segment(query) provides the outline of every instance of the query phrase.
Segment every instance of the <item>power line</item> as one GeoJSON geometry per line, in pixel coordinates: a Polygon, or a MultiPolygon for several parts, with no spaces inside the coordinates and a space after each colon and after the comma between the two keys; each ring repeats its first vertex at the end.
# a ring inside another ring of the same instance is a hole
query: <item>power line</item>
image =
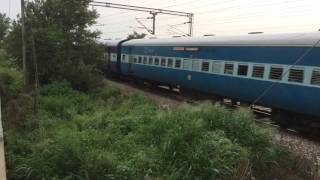
{"type": "MultiPolygon", "coordinates": [[[[236,15],[227,17],[220,17],[224,20],[219,20],[219,18],[214,18],[218,20],[213,23],[207,22],[204,21],[212,21],[212,19],[202,19],[197,21],[197,25],[208,25],[229,24],[240,22],[248,21],[248,20],[252,21],[256,21],[260,19],[268,19],[269,15],[273,15],[278,17],[276,18],[282,17],[286,17],[290,16],[291,17],[298,16],[299,12],[294,12],[296,7],[300,7],[302,6],[295,3],[303,2],[299,0],[293,1],[289,1],[277,3],[273,2],[255,3],[250,3],[248,7],[248,5],[244,6],[240,4],[235,6],[229,6],[231,0],[227,1],[223,1],[211,3],[206,3],[205,5],[201,5],[197,7],[188,8],[188,10],[200,9],[205,6],[214,5],[220,3],[219,8],[215,8],[210,10],[210,14],[228,11],[232,11],[233,15],[236,9],[240,12],[250,8],[255,8],[256,10],[261,9],[266,7],[270,7],[277,6],[281,4],[288,4],[286,10],[279,12],[275,12],[274,9],[261,11],[258,13],[249,13],[236,15]],[[284,15],[280,16],[279,13],[284,15]],[[290,12],[283,12],[288,11],[290,12]]],[[[178,3],[173,5],[167,6],[162,7],[176,7],[188,4],[198,3],[195,1],[188,1],[190,2],[178,3]]],[[[115,27],[115,26],[119,27],[117,21],[110,21],[115,23],[109,24],[110,22],[107,23],[108,26],[115,27]]],[[[162,26],[157,26],[157,28],[161,29],[167,29],[167,24],[162,26]]],[[[200,16],[205,15],[206,11],[199,11],[200,16]]],[[[311,14],[310,9],[306,12],[300,12],[304,14],[306,13],[311,14]]],[[[164,22],[169,18],[162,19],[159,21],[164,22]]],[[[174,20],[179,18],[170,18],[170,21],[174,20]]],[[[125,22],[129,22],[132,20],[127,20],[125,22]]],[[[125,23],[121,21],[121,25],[125,23]]],[[[252,27],[255,28],[257,27],[252,27]]]]}
{"type": "MultiPolygon", "coordinates": [[[[180,6],[182,4],[190,4],[191,1],[191,5],[193,1],[195,3],[196,3],[200,2],[198,1],[193,0],[188,2],[187,3],[183,3],[174,5],[166,6],[162,6],[159,8],[164,8],[173,7],[180,6]]],[[[125,12],[124,12],[122,13],[117,13],[111,14],[112,16],[115,15],[132,14],[133,13],[125,12]]],[[[101,18],[109,18],[110,16],[111,15],[108,15],[100,17],[101,18]]],[[[183,11],[188,11],[193,9],[186,9],[183,11]]],[[[149,1],[144,1],[146,2],[151,2],[149,1]]],[[[148,5],[150,3],[146,4],[148,5]]],[[[231,0],[233,1],[235,0],[231,0]]]]}
{"type": "MultiPolygon", "coordinates": [[[[249,16],[241,16],[233,18],[223,19],[225,20],[214,21],[214,23],[210,23],[211,24],[222,24],[236,22],[240,22],[244,20],[260,19],[261,18],[265,17],[270,18],[274,18],[275,15],[277,18],[282,17],[300,15],[310,14],[311,15],[314,13],[320,14],[317,12],[319,11],[313,12],[315,11],[309,11],[307,12],[282,12],[278,13],[274,12],[270,12],[262,13],[252,14],[249,16]]],[[[202,25],[209,24],[209,23],[198,23],[198,25],[202,25]]],[[[199,21],[197,22],[207,21],[209,20],[201,20],[203,21],[199,21]]],[[[310,19],[309,17],[308,19],[310,19]]],[[[211,20],[212,22],[212,19],[211,20]]]]}
{"type": "MultiPolygon", "coordinates": [[[[270,2],[272,3],[265,2],[267,3],[259,4],[258,5],[254,3],[249,4],[250,5],[252,6],[248,6],[248,4],[246,6],[242,7],[237,7],[239,6],[233,7],[228,7],[228,9],[225,8],[221,9],[216,9],[212,12],[214,13],[219,12],[225,12],[225,10],[229,11],[233,11],[233,13],[230,14],[234,14],[234,11],[234,10],[249,9],[251,10],[254,9],[257,11],[261,12],[262,11],[258,9],[260,8],[264,8],[272,6],[275,6],[280,7],[278,6],[284,3],[278,3],[270,2]]],[[[294,2],[298,2],[301,0],[298,0],[294,1],[290,1],[291,3],[294,2]]],[[[287,10],[289,6],[286,6],[286,10],[285,8],[283,11],[287,10]]],[[[233,16],[231,16],[231,18],[236,16],[237,17],[239,16],[237,15],[233,16]]],[[[205,12],[201,12],[198,14],[196,15],[200,15],[200,13],[204,13],[205,12]]],[[[299,7],[301,7],[300,5],[299,7]]],[[[263,11],[265,11],[264,9],[263,11]]]]}
{"type": "Polygon", "coordinates": [[[135,11],[145,12],[151,14],[152,16],[153,25],[152,26],[152,32],[151,34],[155,35],[155,31],[156,25],[155,27],[156,20],[156,16],[159,14],[163,14],[177,16],[187,17],[189,20],[188,22],[189,26],[189,30],[188,35],[191,36],[192,36],[193,32],[193,19],[194,15],[191,13],[184,12],[180,11],[169,10],[165,9],[153,8],[138,6],[129,5],[114,3],[103,2],[97,1],[93,1],[92,0],[91,5],[99,7],[103,7],[121,9],[135,11]]]}
{"type": "MultiPolygon", "coordinates": [[[[183,11],[188,10],[188,11],[204,7],[207,7],[209,5],[216,5],[214,6],[228,3],[235,1],[237,0],[224,0],[226,1],[216,2],[211,3],[213,2],[211,2],[207,4],[202,5],[194,8],[183,9],[183,11]]],[[[190,5],[195,3],[199,4],[199,1],[198,1],[192,0],[194,1],[190,1],[188,4],[188,2],[186,3],[176,4],[178,5],[166,6],[162,8],[174,7],[186,5],[190,6],[190,5]]]]}
{"type": "MultiPolygon", "coordinates": [[[[315,31],[317,30],[316,25],[296,25],[292,26],[282,26],[264,27],[260,27],[244,28],[246,29],[241,28],[237,28],[225,30],[216,30],[212,31],[208,30],[204,31],[198,31],[198,33],[215,33],[220,32],[224,33],[229,32],[244,32],[258,31],[256,30],[266,32],[265,30],[267,29],[274,30],[280,29],[282,30],[286,30],[294,28],[295,30],[300,29],[306,29],[308,27],[314,27],[313,31],[315,31]]],[[[312,31],[311,28],[310,31],[312,31]]],[[[243,27],[242,25],[241,27],[243,27]]]]}
{"type": "MultiPolygon", "coordinates": [[[[119,12],[108,15],[106,15],[99,18],[108,18],[113,17],[117,15],[132,14],[134,14],[134,12],[126,11],[124,12],[119,12]]],[[[145,2],[151,2],[149,1],[142,1],[144,2],[140,2],[140,4],[144,4],[144,6],[148,6],[151,4],[149,3],[145,4],[145,2]]],[[[166,8],[164,7],[159,7],[162,8],[166,8]]]]}
{"type": "MultiPolygon", "coordinates": [[[[115,15],[131,14],[132,14],[132,12],[124,11],[126,12],[118,13],[120,12],[114,13],[100,17],[98,18],[106,18],[113,17],[115,15]]],[[[149,2],[150,1],[142,1],[144,2],[140,2],[142,3],[149,2]]],[[[146,4],[148,5],[150,3],[146,4]]]]}
{"type": "MultiPolygon", "coordinates": [[[[240,22],[245,22],[243,21],[249,22],[253,22],[259,20],[267,20],[275,17],[273,16],[274,17],[269,16],[273,14],[268,13],[266,14],[261,14],[264,16],[257,16],[242,18],[235,18],[234,20],[230,19],[229,21],[218,21],[214,23],[199,23],[196,25],[206,25],[210,24],[214,25],[229,24],[240,22]]],[[[282,17],[288,17],[290,18],[298,16],[301,17],[302,14],[305,14],[305,12],[303,12],[294,14],[283,13],[275,15],[277,18],[282,17]]],[[[308,13],[314,13],[318,14],[318,12],[314,12],[308,11],[308,13]]]]}
{"type": "MultiPolygon", "coordinates": [[[[218,2],[212,3],[211,1],[210,3],[195,7],[189,8],[188,9],[188,10],[192,10],[204,8],[209,6],[210,5],[217,6],[218,5],[231,3],[232,2],[237,0],[227,0],[229,1],[224,1],[220,2],[216,3],[218,2]]],[[[187,9],[182,9],[185,10],[187,9]]],[[[214,11],[213,9],[212,11],[214,11]]]]}
{"type": "MultiPolygon", "coordinates": [[[[186,3],[182,3],[180,4],[176,5],[178,4],[174,5],[161,7],[163,8],[168,7],[172,7],[177,6],[183,4],[188,4],[186,3]]],[[[218,2],[220,3],[216,3],[214,4],[218,4],[222,3],[222,2],[218,2]]],[[[226,1],[222,1],[224,2],[223,3],[228,2],[226,1]]],[[[196,2],[194,1],[188,1],[191,2],[196,2]]],[[[131,21],[132,20],[128,20],[127,22],[131,21]]],[[[116,16],[118,13],[115,13],[116,16]]],[[[106,17],[108,16],[103,16],[106,17]]],[[[178,18],[173,18],[176,19],[178,18]]],[[[212,4],[211,2],[210,4],[212,4]]],[[[114,22],[113,20],[112,22],[114,22]]],[[[127,13],[126,12],[126,14],[127,14],[127,13]]],[[[121,13],[121,15],[122,15],[122,14],[121,13]]],[[[171,17],[171,19],[172,19],[172,18],[171,17]]],[[[123,21],[122,22],[123,24],[123,21]]]]}
{"type": "MultiPolygon", "coordinates": [[[[207,14],[221,12],[230,11],[239,10],[239,7],[235,6],[236,7],[231,7],[219,9],[214,10],[210,11],[206,11],[198,13],[195,13],[199,16],[207,14]]],[[[254,9],[269,7],[267,6],[255,6],[254,4],[251,6],[246,6],[246,8],[256,8],[254,9]]],[[[299,5],[298,6],[290,7],[287,6],[285,10],[281,11],[284,12],[286,10],[298,7],[302,7],[299,5]]],[[[273,8],[272,10],[267,11],[265,10],[261,12],[270,12],[274,11],[274,10],[273,8]]],[[[275,5],[279,6],[280,3],[278,4],[273,3],[268,5],[275,5]]],[[[259,11],[260,14],[261,11],[259,11]]],[[[296,2],[298,1],[293,1],[296,2]]],[[[267,5],[269,4],[264,4],[267,5]]],[[[251,14],[254,15],[256,14],[251,14]]],[[[238,15],[237,17],[239,17],[238,15]]]]}
{"type": "MultiPolygon", "coordinates": [[[[230,7],[220,8],[216,9],[212,9],[209,11],[213,13],[220,12],[225,12],[227,10],[232,10],[239,9],[239,7],[237,6],[232,6],[230,7]]],[[[282,4],[284,3],[264,3],[264,5],[275,5],[282,4]]],[[[191,8],[191,9],[189,8],[188,10],[192,10],[197,9],[202,7],[204,6],[200,6],[200,7],[191,8]]],[[[196,13],[197,15],[201,15],[206,13],[207,11],[205,12],[196,13]]],[[[253,6],[246,7],[246,8],[255,7],[256,9],[257,5],[256,7],[254,3],[253,2],[253,6]]],[[[209,4],[204,5],[206,6],[212,4],[219,4],[217,3],[211,3],[209,4]]],[[[290,1],[293,2],[297,2],[302,0],[297,0],[295,1],[290,1]]],[[[260,8],[263,7],[267,7],[265,6],[260,6],[260,8]]],[[[226,2],[222,2],[220,3],[224,3],[226,2]]],[[[238,15],[237,18],[239,17],[238,15]]],[[[253,15],[255,15],[254,13],[253,15]]]]}

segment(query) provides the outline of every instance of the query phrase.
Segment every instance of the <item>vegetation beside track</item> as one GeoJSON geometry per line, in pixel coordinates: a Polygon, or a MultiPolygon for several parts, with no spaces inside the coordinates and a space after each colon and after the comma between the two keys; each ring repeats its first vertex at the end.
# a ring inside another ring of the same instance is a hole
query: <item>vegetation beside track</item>
{"type": "MultiPolygon", "coordinates": [[[[11,85],[17,89],[6,101],[4,108],[4,122],[8,175],[10,179],[176,179],[250,179],[254,177],[258,179],[310,179],[311,166],[301,158],[289,152],[286,148],[278,146],[272,144],[268,132],[256,126],[252,114],[246,110],[240,109],[234,112],[229,112],[219,105],[203,104],[196,106],[187,105],[169,110],[163,110],[155,102],[140,95],[124,95],[118,89],[107,84],[98,88],[83,92],[76,90],[67,82],[55,82],[42,87],[40,93],[40,108],[38,113],[34,114],[32,110],[32,94],[21,94],[19,90],[21,78],[18,71],[11,69],[8,75],[10,80],[1,87],[6,93],[11,85]]],[[[5,72],[7,68],[1,68],[1,72],[5,72]]]]}
{"type": "Polygon", "coordinates": [[[8,179],[159,179],[254,179],[311,179],[311,165],[285,148],[272,144],[269,133],[255,125],[252,114],[243,109],[230,113],[218,105],[204,104],[196,106],[185,106],[167,110],[160,108],[157,103],[140,95],[126,95],[108,84],[103,84],[101,78],[95,67],[100,63],[103,47],[96,41],[100,32],[91,32],[88,27],[95,23],[97,13],[88,8],[90,0],[59,1],[36,1],[28,2],[27,13],[27,37],[28,87],[23,88],[22,76],[20,71],[22,67],[21,44],[21,25],[18,19],[5,28],[0,44],[11,56],[0,50],[0,92],[2,99],[8,179]],[[35,108],[35,93],[33,80],[35,75],[34,64],[38,64],[40,89],[40,105],[35,108]]]}

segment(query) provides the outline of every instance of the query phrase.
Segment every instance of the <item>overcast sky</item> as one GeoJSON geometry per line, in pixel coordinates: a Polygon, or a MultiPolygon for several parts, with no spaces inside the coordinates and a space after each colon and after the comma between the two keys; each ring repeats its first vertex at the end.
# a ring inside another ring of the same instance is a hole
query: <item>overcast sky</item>
{"type": "MultiPolygon", "coordinates": [[[[320,29],[320,0],[108,0],[98,0],[100,1],[109,2],[168,9],[193,13],[195,13],[194,36],[202,36],[205,34],[227,35],[236,34],[244,34],[255,31],[262,31],[266,33],[306,32],[316,31],[320,29]]],[[[151,16],[147,13],[144,13],[99,7],[95,7],[101,16],[98,20],[98,24],[92,28],[102,31],[102,38],[125,38],[129,32],[135,31],[147,33],[146,30],[142,29],[135,19],[139,17],[146,26],[151,28],[151,20],[146,18],[151,16]]],[[[166,15],[158,15],[156,28],[157,36],[162,37],[170,37],[174,35],[180,35],[187,32],[187,25],[179,25],[188,21],[188,19],[183,17],[170,16],[166,15]],[[169,27],[174,25],[175,29],[169,27]]],[[[12,18],[16,17],[20,10],[20,0],[0,0],[0,12],[8,14],[12,18]]]]}

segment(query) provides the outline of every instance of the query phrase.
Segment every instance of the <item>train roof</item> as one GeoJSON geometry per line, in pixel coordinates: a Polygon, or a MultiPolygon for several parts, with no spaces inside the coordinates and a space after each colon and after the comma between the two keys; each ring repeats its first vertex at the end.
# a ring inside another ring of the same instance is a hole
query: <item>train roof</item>
{"type": "Polygon", "coordinates": [[[107,40],[105,41],[104,42],[104,43],[106,46],[115,47],[123,40],[107,40]]]}
{"type": "MultiPolygon", "coordinates": [[[[131,40],[122,44],[125,46],[277,46],[310,47],[315,45],[320,39],[320,33],[318,30],[317,32],[305,33],[280,34],[251,34],[239,36],[225,36],[203,37],[194,38],[192,37],[176,38],[154,39],[141,39],[131,40]]],[[[318,43],[316,47],[320,47],[318,43]]]]}

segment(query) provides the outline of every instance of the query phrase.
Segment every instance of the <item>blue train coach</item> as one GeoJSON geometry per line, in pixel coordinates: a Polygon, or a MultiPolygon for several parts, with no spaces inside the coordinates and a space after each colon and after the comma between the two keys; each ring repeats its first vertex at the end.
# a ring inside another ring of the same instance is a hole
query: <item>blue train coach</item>
{"type": "Polygon", "coordinates": [[[272,108],[274,112],[280,111],[293,115],[290,118],[300,117],[300,115],[311,117],[317,121],[320,117],[320,32],[302,34],[254,35],[219,37],[187,38],[159,39],[131,40],[115,43],[110,47],[113,51],[111,55],[111,61],[112,71],[123,75],[174,86],[178,86],[216,95],[272,108]]]}

